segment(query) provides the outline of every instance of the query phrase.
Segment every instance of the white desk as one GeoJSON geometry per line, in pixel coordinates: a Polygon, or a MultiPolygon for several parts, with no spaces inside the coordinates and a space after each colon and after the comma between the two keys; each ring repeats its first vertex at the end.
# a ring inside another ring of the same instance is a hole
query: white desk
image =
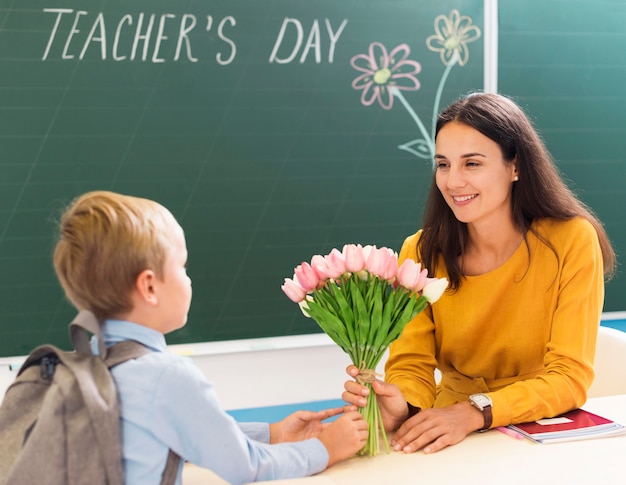
{"type": "MultiPolygon", "coordinates": [[[[378,485],[384,484],[403,485],[434,483],[439,485],[475,483],[481,485],[503,484],[566,485],[619,485],[626,483],[626,435],[607,438],[550,444],[537,444],[525,439],[516,439],[495,430],[484,433],[474,433],[458,444],[431,455],[426,455],[420,452],[409,454],[394,452],[388,455],[383,453],[375,457],[355,457],[335,465],[317,476],[299,479],[265,482],[279,485],[378,485]]],[[[626,395],[590,399],[583,408],[626,425],[626,395]]],[[[183,485],[221,485],[225,483],[210,472],[187,465],[183,477],[183,485]]]]}

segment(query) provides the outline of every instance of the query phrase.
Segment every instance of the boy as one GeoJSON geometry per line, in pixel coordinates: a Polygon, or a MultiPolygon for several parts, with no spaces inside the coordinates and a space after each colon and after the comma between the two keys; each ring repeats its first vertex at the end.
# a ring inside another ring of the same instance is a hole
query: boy
{"type": "MultiPolygon", "coordinates": [[[[367,435],[367,425],[355,408],[346,408],[346,412],[332,423],[322,423],[323,419],[341,413],[341,408],[316,413],[300,411],[277,423],[237,423],[221,408],[212,386],[189,359],[167,353],[164,335],[185,325],[192,295],[191,281],[186,272],[187,251],[183,230],[169,211],[154,201],[102,191],[83,194],[67,208],[60,221],[60,234],[54,253],[54,267],[66,295],[76,308],[91,310],[102,323],[102,333],[107,347],[123,340],[136,340],[150,348],[151,353],[114,367],[112,371],[119,393],[125,482],[134,485],[160,483],[169,448],[188,461],[211,470],[229,482],[235,484],[261,480],[282,479],[310,475],[352,455],[364,446],[367,435]]],[[[182,464],[176,482],[181,483],[182,464]]]]}

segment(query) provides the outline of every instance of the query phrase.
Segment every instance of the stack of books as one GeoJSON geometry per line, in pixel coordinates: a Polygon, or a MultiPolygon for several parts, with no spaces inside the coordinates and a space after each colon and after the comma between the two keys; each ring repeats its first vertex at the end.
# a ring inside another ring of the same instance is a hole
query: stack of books
{"type": "Polygon", "coordinates": [[[554,418],[542,419],[538,421],[507,426],[510,430],[539,443],[551,443],[612,436],[626,432],[624,426],[616,422],[581,409],[576,409],[554,418]]]}

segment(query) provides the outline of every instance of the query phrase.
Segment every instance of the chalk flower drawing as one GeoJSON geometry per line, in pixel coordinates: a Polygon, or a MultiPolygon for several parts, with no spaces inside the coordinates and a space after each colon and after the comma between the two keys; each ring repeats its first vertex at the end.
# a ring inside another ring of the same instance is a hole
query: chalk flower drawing
{"type": "Polygon", "coordinates": [[[440,52],[441,59],[444,65],[448,66],[458,61],[460,66],[464,66],[467,62],[469,58],[469,51],[466,44],[480,38],[480,32],[479,28],[473,25],[470,17],[466,16],[461,16],[457,10],[452,10],[450,16],[440,15],[436,17],[434,26],[436,34],[427,38],[426,42],[427,46],[431,51],[440,52]]]}
{"type": "Polygon", "coordinates": [[[362,89],[361,101],[363,105],[370,106],[377,100],[383,109],[391,109],[393,104],[393,88],[400,90],[418,90],[420,86],[419,81],[415,76],[421,71],[421,66],[418,62],[407,59],[410,53],[410,48],[406,43],[396,47],[388,54],[384,45],[378,42],[370,43],[368,54],[360,54],[355,56],[350,60],[353,68],[364,73],[352,81],[352,88],[357,89],[362,89]]]}
{"type": "Polygon", "coordinates": [[[458,10],[453,9],[448,16],[440,15],[435,18],[434,24],[435,34],[428,37],[425,42],[429,50],[440,53],[442,63],[446,66],[439,83],[434,100],[430,133],[426,128],[422,121],[403,95],[402,91],[417,91],[421,86],[416,76],[421,70],[421,63],[407,59],[411,51],[407,44],[400,44],[388,54],[385,46],[378,42],[371,43],[368,54],[355,55],[351,60],[352,68],[362,72],[351,84],[354,89],[362,89],[361,103],[366,106],[371,106],[377,99],[381,107],[388,110],[392,108],[394,96],[402,104],[414,121],[420,133],[420,137],[403,144],[397,147],[421,158],[428,159],[434,162],[434,133],[443,87],[452,68],[457,64],[463,66],[469,61],[469,51],[467,44],[478,39],[481,34],[480,28],[472,24],[472,19],[468,16],[461,16],[458,10]]]}

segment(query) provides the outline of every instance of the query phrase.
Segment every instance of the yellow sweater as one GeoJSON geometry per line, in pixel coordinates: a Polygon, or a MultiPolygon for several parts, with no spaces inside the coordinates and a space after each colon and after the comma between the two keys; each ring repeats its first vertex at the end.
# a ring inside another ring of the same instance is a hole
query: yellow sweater
{"type": "MultiPolygon", "coordinates": [[[[391,347],[384,380],[398,385],[409,403],[420,408],[442,407],[467,399],[471,393],[486,392],[493,401],[493,427],[550,417],[583,405],[594,376],[593,365],[597,333],[604,297],[603,261],[596,232],[589,222],[580,217],[569,221],[541,220],[533,225],[552,245],[559,257],[532,233],[528,232],[528,246],[523,242],[510,259],[500,267],[483,275],[466,277],[455,294],[447,293],[408,324],[401,336],[391,347]],[[436,387],[433,374],[436,367],[443,373],[441,383],[436,387]]],[[[400,263],[407,258],[417,259],[416,246],[420,232],[406,239],[400,253],[400,263]]],[[[441,262],[436,277],[447,277],[441,262]]]]}

